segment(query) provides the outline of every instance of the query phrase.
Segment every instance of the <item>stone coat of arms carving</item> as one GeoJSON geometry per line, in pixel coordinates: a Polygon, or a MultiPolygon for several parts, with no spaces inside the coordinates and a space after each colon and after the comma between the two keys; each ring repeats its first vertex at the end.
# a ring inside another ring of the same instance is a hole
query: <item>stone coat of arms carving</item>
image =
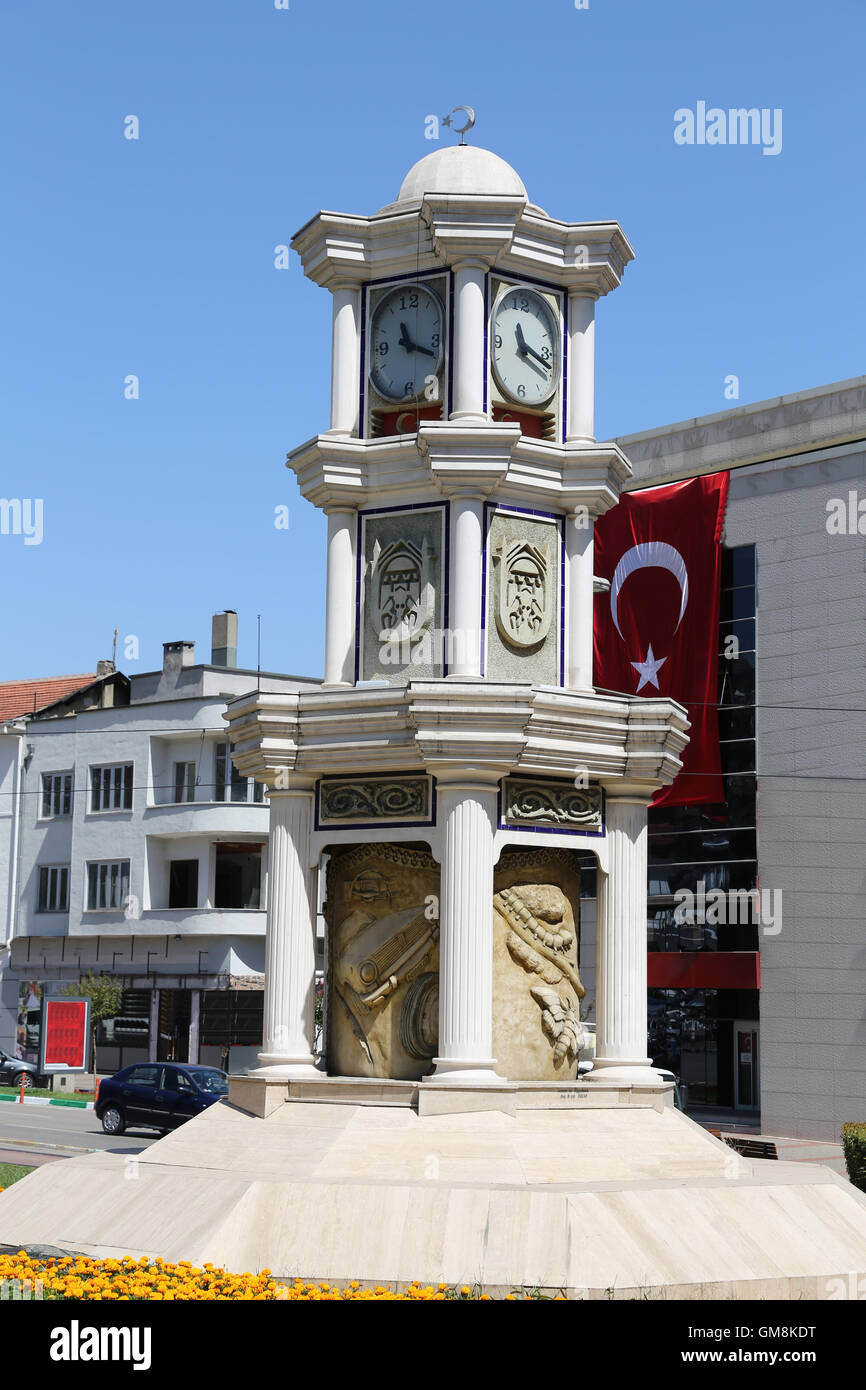
{"type": "Polygon", "coordinates": [[[435,592],[433,566],[434,557],[425,536],[420,547],[407,539],[395,541],[383,548],[377,540],[374,546],[370,577],[371,619],[380,643],[398,644],[417,641],[433,622],[435,609],[435,592]]]}
{"type": "Polygon", "coordinates": [[[502,639],[510,646],[516,648],[535,647],[543,641],[549,632],[553,611],[554,588],[550,545],[546,542],[540,546],[524,540],[509,544],[501,539],[493,555],[494,562],[498,569],[494,607],[497,628],[502,639]]]}

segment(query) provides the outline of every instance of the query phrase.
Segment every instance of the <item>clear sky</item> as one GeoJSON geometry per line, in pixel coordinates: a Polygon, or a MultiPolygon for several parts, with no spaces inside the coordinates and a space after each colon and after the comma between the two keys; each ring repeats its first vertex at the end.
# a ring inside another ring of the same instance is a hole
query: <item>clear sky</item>
{"type": "Polygon", "coordinates": [[[256,665],[256,614],[262,613],[262,667],[319,676],[323,662],[324,518],[300,498],[284,453],[328,425],[330,296],[304,279],[297,256],[277,271],[273,252],[320,208],[370,214],[394,198],[406,169],[438,145],[425,139],[425,117],[467,102],[478,111],[472,139],[514,164],[534,201],[563,220],[618,219],[637,252],[620,289],[600,302],[597,317],[597,431],[601,439],[727,408],[725,377],[738,376],[741,404],[864,373],[865,0],[593,0],[579,11],[572,0],[438,0],[429,4],[258,0],[2,1],[0,25],[2,357],[0,361],[0,497],[43,500],[42,544],[0,534],[0,680],[93,670],[119,629],[118,664],[130,674],[160,666],[162,641],[195,638],[199,659],[209,659],[210,613],[232,606],[240,612],[240,664],[256,665]],[[782,148],[675,143],[675,110],[706,106],[781,109],[782,148]],[[290,506],[290,530],[274,529],[274,507],[290,506]],[[140,378],[140,399],[124,399],[127,376],[140,378]],[[139,118],[139,139],[124,138],[127,116],[139,118]],[[128,636],[139,639],[139,660],[123,657],[128,636]]]}

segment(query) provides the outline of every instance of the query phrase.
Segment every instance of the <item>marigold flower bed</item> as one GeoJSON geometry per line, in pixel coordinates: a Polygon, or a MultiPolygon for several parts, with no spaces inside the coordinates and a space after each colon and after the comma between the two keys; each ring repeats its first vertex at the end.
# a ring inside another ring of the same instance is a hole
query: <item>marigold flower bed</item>
{"type": "MultiPolygon", "coordinates": [[[[187,1262],[167,1263],[160,1259],[132,1258],[98,1260],[81,1256],[37,1260],[20,1251],[13,1255],[0,1255],[0,1286],[6,1280],[19,1280],[24,1296],[55,1300],[254,1301],[492,1301],[477,1288],[412,1284],[401,1293],[384,1286],[362,1287],[357,1280],[344,1289],[332,1284],[296,1280],[292,1285],[276,1281],[266,1269],[257,1274],[235,1274],[208,1264],[198,1268],[187,1262]]],[[[531,1297],[522,1293],[517,1298],[531,1297]]]]}

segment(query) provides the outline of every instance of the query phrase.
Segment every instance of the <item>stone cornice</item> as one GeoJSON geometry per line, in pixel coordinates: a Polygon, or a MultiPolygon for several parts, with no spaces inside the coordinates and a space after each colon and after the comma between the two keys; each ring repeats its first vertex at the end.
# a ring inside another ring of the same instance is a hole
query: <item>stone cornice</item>
{"type": "Polygon", "coordinates": [[[650,797],[657,788],[670,783],[678,771],[689,728],[685,710],[673,701],[578,693],[551,687],[444,679],[378,687],[334,687],[281,696],[258,691],[229,704],[227,714],[235,764],[241,772],[278,788],[292,772],[302,776],[380,772],[458,770],[489,779],[512,771],[570,778],[583,771],[612,793],[650,797]]]}
{"type": "Polygon", "coordinates": [[[301,494],[320,509],[363,508],[401,503],[416,504],[468,493],[516,505],[539,506],[569,512],[584,505],[594,518],[614,506],[631,471],[627,459],[615,443],[559,444],[521,436],[518,424],[501,422],[480,427],[449,422],[422,422],[416,435],[395,436],[371,441],[327,434],[315,436],[288,455],[287,466],[295,472],[301,494]]]}
{"type": "Polygon", "coordinates": [[[633,250],[618,222],[567,223],[541,214],[528,207],[519,221],[512,244],[497,264],[497,269],[515,274],[532,274],[573,292],[580,292],[598,298],[618,287],[626,266],[634,257],[633,250]]]}
{"type": "Polygon", "coordinates": [[[518,219],[525,206],[526,199],[504,195],[471,196],[467,195],[428,194],[420,206],[421,221],[430,234],[436,254],[444,262],[451,264],[465,258],[478,259],[490,265],[511,245],[518,219]]]}
{"type": "Polygon", "coordinates": [[[568,223],[550,217],[518,197],[507,195],[428,194],[422,202],[367,217],[321,210],[295,234],[290,245],[300,255],[305,275],[321,286],[332,289],[339,284],[359,285],[378,278],[436,271],[467,257],[484,261],[505,276],[533,276],[565,290],[599,298],[617,287],[634,252],[617,222],[568,223]]]}

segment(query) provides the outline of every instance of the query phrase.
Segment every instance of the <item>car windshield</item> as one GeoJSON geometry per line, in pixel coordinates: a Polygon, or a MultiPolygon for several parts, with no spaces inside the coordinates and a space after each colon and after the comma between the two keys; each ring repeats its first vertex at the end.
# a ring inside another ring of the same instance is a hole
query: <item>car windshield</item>
{"type": "Polygon", "coordinates": [[[191,1078],[200,1091],[210,1094],[228,1095],[228,1077],[222,1072],[215,1069],[208,1069],[190,1068],[187,1073],[191,1078]]]}

